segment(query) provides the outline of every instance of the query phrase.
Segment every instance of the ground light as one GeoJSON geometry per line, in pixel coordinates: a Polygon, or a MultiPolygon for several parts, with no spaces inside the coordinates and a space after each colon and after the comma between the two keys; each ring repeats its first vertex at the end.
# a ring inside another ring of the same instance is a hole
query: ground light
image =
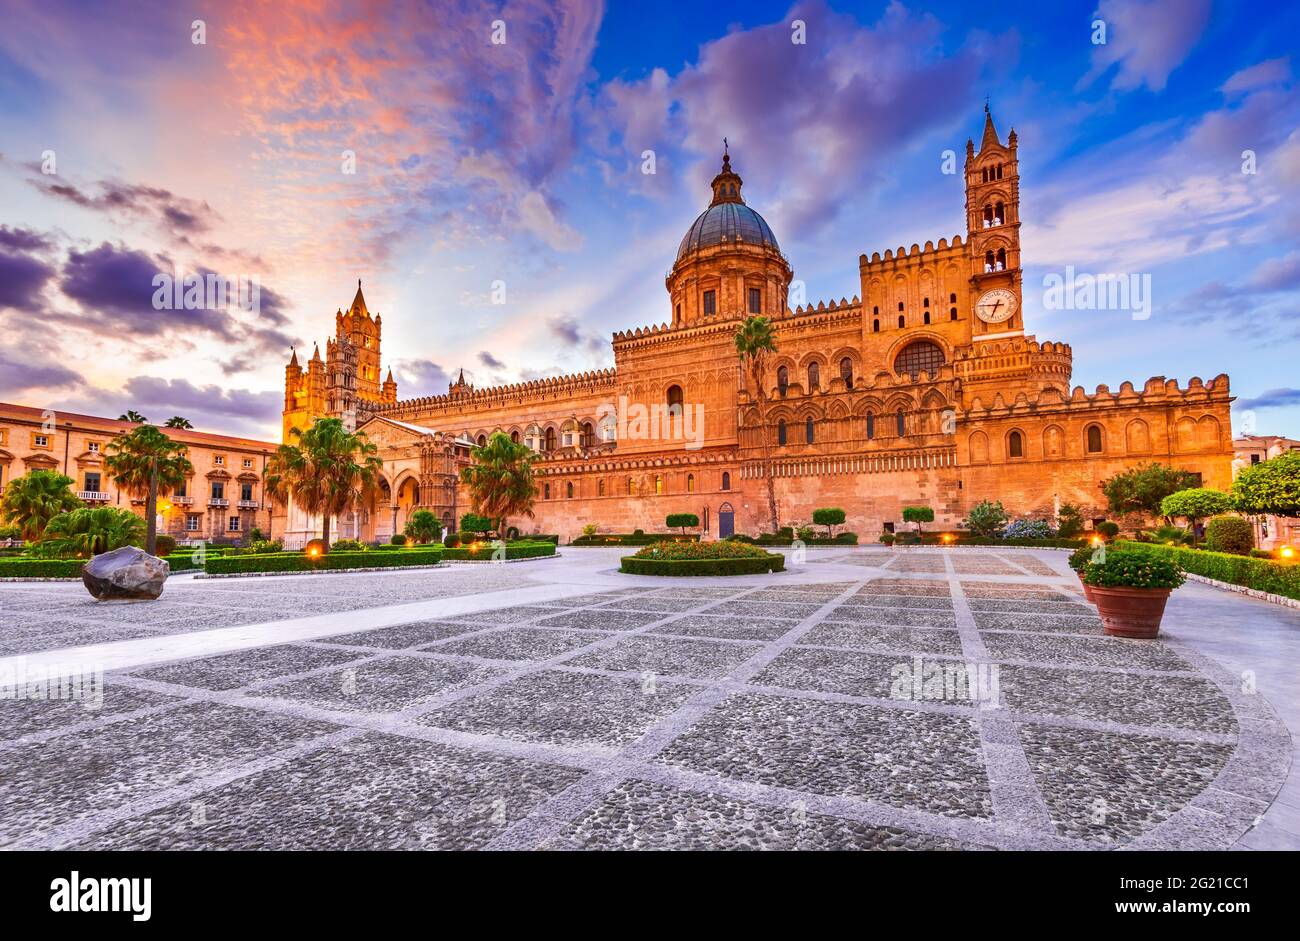
{"type": "Polygon", "coordinates": [[[1284,545],[1279,550],[1280,557],[1287,559],[1295,558],[1296,550],[1292,547],[1288,545],[1284,545]]]}

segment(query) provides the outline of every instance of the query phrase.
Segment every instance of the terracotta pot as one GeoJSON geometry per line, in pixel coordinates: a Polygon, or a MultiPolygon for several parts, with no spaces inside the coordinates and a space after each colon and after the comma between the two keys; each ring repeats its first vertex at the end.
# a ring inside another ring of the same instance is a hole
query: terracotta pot
{"type": "Polygon", "coordinates": [[[1104,630],[1107,635],[1131,638],[1151,639],[1157,637],[1164,610],[1172,589],[1113,587],[1091,586],[1091,597],[1103,622],[1104,630]]]}
{"type": "Polygon", "coordinates": [[[1094,602],[1092,591],[1092,586],[1088,585],[1084,580],[1082,572],[1077,572],[1085,597],[1090,603],[1094,602]]]}

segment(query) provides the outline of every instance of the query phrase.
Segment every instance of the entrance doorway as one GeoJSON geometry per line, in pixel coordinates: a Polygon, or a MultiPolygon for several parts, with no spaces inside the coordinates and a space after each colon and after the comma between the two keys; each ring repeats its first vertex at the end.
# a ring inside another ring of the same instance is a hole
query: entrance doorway
{"type": "Polygon", "coordinates": [[[719,508],[718,517],[718,530],[719,538],[726,538],[734,533],[734,511],[731,503],[725,503],[719,508]]]}

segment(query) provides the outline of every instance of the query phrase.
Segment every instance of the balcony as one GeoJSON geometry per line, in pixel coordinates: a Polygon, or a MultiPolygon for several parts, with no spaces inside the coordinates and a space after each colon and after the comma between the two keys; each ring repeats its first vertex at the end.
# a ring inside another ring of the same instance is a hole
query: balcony
{"type": "Polygon", "coordinates": [[[194,497],[186,495],[175,495],[170,498],[172,503],[175,505],[183,505],[185,506],[192,505],[194,497]]]}
{"type": "Polygon", "coordinates": [[[248,500],[240,499],[237,505],[239,509],[247,509],[256,510],[259,506],[258,501],[254,500],[248,500]]]}
{"type": "Polygon", "coordinates": [[[211,507],[218,507],[223,508],[229,506],[229,500],[224,498],[214,497],[209,499],[208,504],[211,507]]]}
{"type": "Polygon", "coordinates": [[[76,491],[76,497],[84,502],[108,502],[111,498],[109,493],[97,491],[76,491]]]}

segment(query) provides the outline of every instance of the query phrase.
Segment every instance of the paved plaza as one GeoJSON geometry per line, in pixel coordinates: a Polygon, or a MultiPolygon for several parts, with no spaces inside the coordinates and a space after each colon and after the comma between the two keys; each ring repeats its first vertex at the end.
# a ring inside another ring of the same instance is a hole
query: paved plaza
{"type": "Polygon", "coordinates": [[[1192,583],[1172,597],[1161,641],[1109,639],[1059,552],[1033,550],[813,549],[776,575],[670,580],[617,574],[619,550],[562,548],[559,558],[396,572],[209,579],[173,575],[160,602],[96,604],[78,583],[0,583],[0,667],[103,669],[103,703],[16,699],[0,702],[0,846],[14,848],[151,849],[1153,849],[1300,848],[1300,781],[1290,776],[1299,719],[1300,612],[1192,583]]]}

